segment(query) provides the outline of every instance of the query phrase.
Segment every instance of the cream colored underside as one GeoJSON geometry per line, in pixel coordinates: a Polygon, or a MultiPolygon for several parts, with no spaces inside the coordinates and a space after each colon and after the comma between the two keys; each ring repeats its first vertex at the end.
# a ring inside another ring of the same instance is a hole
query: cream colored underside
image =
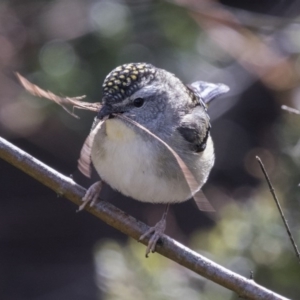
{"type": "MultiPolygon", "coordinates": [[[[162,203],[171,202],[181,202],[191,198],[191,193],[185,182],[181,182],[177,179],[158,177],[155,168],[159,153],[155,153],[155,148],[152,148],[152,144],[141,139],[140,136],[124,124],[121,120],[115,119],[108,119],[96,135],[92,150],[92,160],[95,167],[101,178],[109,184],[113,188],[125,195],[144,202],[162,203]]],[[[196,180],[201,183],[200,188],[206,180],[209,170],[207,170],[196,180]]],[[[209,138],[208,148],[213,146],[209,138]]],[[[199,164],[204,157],[199,156],[199,164]]],[[[210,169],[213,163],[213,155],[209,160],[212,160],[210,169]]]]}

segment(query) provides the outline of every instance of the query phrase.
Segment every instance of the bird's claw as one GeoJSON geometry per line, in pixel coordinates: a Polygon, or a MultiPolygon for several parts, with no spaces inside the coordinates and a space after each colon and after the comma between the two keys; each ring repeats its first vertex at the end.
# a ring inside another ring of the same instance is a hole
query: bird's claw
{"type": "Polygon", "coordinates": [[[85,195],[82,199],[83,202],[79,207],[77,211],[78,212],[83,210],[86,206],[88,203],[92,208],[96,203],[97,201],[102,188],[102,181],[97,181],[99,182],[96,182],[89,187],[85,195]]]}
{"type": "Polygon", "coordinates": [[[155,248],[158,241],[162,236],[164,233],[166,226],[166,222],[165,218],[162,218],[156,225],[148,229],[139,239],[139,241],[141,241],[147,237],[148,235],[152,234],[152,235],[149,240],[146,250],[145,256],[148,257],[148,256],[150,252],[154,253],[155,252],[155,248]]]}

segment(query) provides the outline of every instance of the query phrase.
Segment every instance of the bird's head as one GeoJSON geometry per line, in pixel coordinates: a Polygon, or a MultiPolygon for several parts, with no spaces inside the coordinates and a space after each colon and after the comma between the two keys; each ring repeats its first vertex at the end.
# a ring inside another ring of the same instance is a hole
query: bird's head
{"type": "Polygon", "coordinates": [[[205,109],[205,101],[225,92],[224,85],[218,85],[202,82],[196,82],[189,86],[184,85],[180,79],[165,70],[157,68],[150,64],[146,63],[129,63],[120,66],[111,71],[106,77],[103,84],[103,91],[102,106],[98,114],[98,119],[111,118],[118,114],[122,114],[151,130],[156,130],[164,128],[166,126],[174,124],[194,106],[199,105],[205,109]],[[204,97],[200,96],[202,92],[204,97]]]}

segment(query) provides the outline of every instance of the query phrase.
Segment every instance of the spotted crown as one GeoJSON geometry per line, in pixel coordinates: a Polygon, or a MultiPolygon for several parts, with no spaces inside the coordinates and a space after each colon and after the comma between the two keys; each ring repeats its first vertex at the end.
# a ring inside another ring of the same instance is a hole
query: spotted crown
{"type": "Polygon", "coordinates": [[[108,100],[121,101],[127,97],[131,96],[135,92],[139,89],[145,84],[153,80],[156,72],[156,68],[153,65],[145,63],[128,63],[120,66],[111,71],[104,80],[103,87],[104,98],[108,100]]]}

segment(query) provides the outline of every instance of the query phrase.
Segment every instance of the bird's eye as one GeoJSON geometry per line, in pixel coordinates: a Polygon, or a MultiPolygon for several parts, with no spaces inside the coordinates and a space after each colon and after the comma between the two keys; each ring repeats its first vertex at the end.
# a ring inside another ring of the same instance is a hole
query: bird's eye
{"type": "Polygon", "coordinates": [[[136,98],[135,100],[134,98],[133,105],[136,107],[141,107],[144,103],[144,99],[142,98],[136,98]]]}

